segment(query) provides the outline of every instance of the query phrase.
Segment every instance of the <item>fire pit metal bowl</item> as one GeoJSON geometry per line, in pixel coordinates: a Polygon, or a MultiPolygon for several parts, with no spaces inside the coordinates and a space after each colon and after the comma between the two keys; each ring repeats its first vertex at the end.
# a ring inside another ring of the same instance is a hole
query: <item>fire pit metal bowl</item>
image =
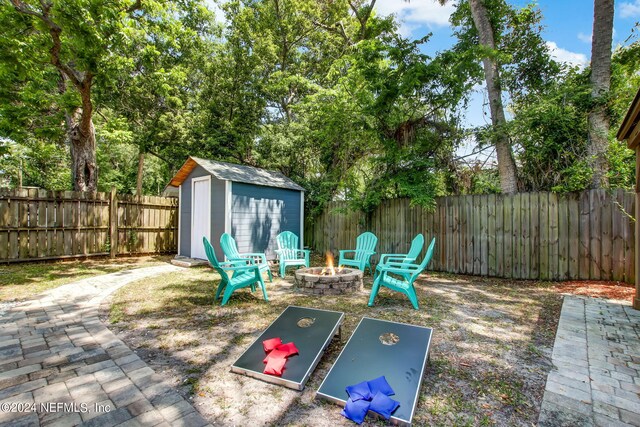
{"type": "Polygon", "coordinates": [[[357,269],[345,268],[340,270],[336,270],[334,275],[329,275],[325,273],[326,269],[322,267],[312,267],[310,268],[304,268],[300,269],[295,272],[295,283],[296,287],[306,292],[318,295],[336,295],[348,293],[353,293],[362,290],[363,286],[363,272],[357,269]]]}

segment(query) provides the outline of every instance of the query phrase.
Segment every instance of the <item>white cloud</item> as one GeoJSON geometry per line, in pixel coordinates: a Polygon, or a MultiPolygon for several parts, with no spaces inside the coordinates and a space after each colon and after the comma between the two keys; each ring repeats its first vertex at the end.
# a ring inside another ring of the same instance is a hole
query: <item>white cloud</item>
{"type": "Polygon", "coordinates": [[[411,33],[415,29],[423,25],[430,26],[445,26],[449,25],[449,18],[455,9],[451,1],[442,7],[436,0],[413,0],[409,2],[402,0],[379,0],[375,6],[379,15],[386,16],[394,13],[401,23],[401,33],[406,35],[411,33]]]}
{"type": "Polygon", "coordinates": [[[565,49],[559,47],[556,43],[551,41],[547,41],[546,44],[549,50],[551,55],[556,61],[561,62],[567,63],[574,66],[584,67],[588,64],[588,60],[586,55],[581,53],[572,52],[565,49]]]}
{"type": "Polygon", "coordinates": [[[640,16],[640,0],[635,0],[632,2],[625,2],[621,3],[619,11],[620,11],[620,18],[635,18],[640,16]]]}
{"type": "Polygon", "coordinates": [[[587,43],[592,43],[592,34],[586,34],[582,32],[580,32],[577,34],[577,38],[581,41],[587,43]]]}
{"type": "Polygon", "coordinates": [[[208,8],[210,10],[214,12],[215,17],[215,21],[224,25],[226,25],[226,18],[224,13],[220,7],[219,3],[221,2],[217,0],[205,0],[205,4],[208,8]]]}

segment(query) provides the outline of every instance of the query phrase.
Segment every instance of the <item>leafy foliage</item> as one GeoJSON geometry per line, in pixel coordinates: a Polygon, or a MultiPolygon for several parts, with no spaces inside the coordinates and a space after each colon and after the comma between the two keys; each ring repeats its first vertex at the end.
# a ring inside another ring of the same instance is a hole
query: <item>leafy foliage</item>
{"type": "MultiPolygon", "coordinates": [[[[467,0],[459,2],[452,17],[455,45],[431,58],[424,54],[430,35],[414,41],[401,36],[394,17],[378,17],[369,0],[228,0],[219,5],[226,23],[218,24],[202,0],[172,2],[119,0],[114,2],[53,1],[53,7],[64,25],[64,59],[95,74],[92,91],[96,137],[98,189],[104,191],[116,186],[119,192],[135,192],[138,154],[145,154],[143,191],[158,195],[189,154],[279,170],[306,187],[307,212],[318,213],[330,200],[349,200],[351,208],[370,211],[387,198],[408,197],[415,203],[430,207],[436,195],[499,192],[498,170],[481,163],[456,158],[456,148],[467,138],[475,138],[479,147],[490,146],[495,138],[492,128],[463,129],[461,116],[475,87],[484,79],[480,59],[489,55],[501,65],[501,83],[511,118],[505,128],[514,149],[521,190],[575,191],[588,187],[591,174],[586,162],[587,114],[591,110],[587,69],[573,69],[554,61],[541,34],[542,13],[536,6],[515,7],[503,0],[485,0],[498,48],[490,53],[480,47],[467,0]]],[[[49,63],[50,41],[41,23],[17,14],[5,0],[0,3],[0,142],[0,182],[14,187],[22,163],[23,184],[53,189],[72,189],[70,153],[67,137],[67,115],[81,104],[79,94],[61,83],[60,75],[49,63]]],[[[637,42],[615,52],[611,96],[605,100],[613,129],[617,128],[639,84],[640,50],[637,42]]],[[[630,188],[634,180],[633,154],[611,136],[608,154],[610,186],[630,188]]]]}

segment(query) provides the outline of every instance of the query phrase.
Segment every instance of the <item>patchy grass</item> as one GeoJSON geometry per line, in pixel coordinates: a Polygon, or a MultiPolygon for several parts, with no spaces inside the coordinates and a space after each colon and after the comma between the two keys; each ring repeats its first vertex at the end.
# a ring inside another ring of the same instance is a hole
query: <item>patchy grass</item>
{"type": "Polygon", "coordinates": [[[133,257],[112,259],[102,258],[68,261],[19,263],[4,265],[0,268],[0,301],[17,301],[29,298],[47,290],[85,278],[129,269],[149,266],[168,262],[171,257],[167,256],[147,256],[143,257],[133,257]]]}
{"type": "MultiPolygon", "coordinates": [[[[557,322],[561,306],[561,297],[551,284],[545,283],[432,274],[423,276],[416,285],[421,309],[415,312],[405,296],[382,289],[373,308],[367,307],[372,277],[365,275],[365,290],[358,294],[342,296],[313,296],[297,292],[291,285],[291,276],[266,284],[270,303],[264,302],[259,291],[252,293],[247,289],[235,292],[226,307],[221,307],[213,299],[219,278],[210,268],[195,268],[162,276],[161,280],[140,281],[121,289],[114,295],[107,315],[117,333],[158,371],[180,389],[210,421],[227,425],[277,425],[352,426],[350,422],[341,417],[339,406],[314,399],[315,392],[362,316],[409,323],[434,328],[429,365],[424,378],[414,419],[415,425],[431,425],[530,426],[536,423],[544,389],[557,322]],[[342,343],[335,337],[302,393],[231,373],[230,367],[245,349],[289,304],[346,312],[342,343]]],[[[365,426],[384,425],[381,421],[367,420],[365,426]]]]}

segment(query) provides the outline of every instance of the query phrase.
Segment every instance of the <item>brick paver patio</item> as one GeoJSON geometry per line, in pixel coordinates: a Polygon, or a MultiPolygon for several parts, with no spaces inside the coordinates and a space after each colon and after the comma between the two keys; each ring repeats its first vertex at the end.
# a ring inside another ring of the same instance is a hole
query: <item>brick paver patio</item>
{"type": "Polygon", "coordinates": [[[553,351],[552,362],[555,367],[548,376],[538,426],[640,426],[640,316],[640,312],[633,309],[628,305],[596,298],[565,296],[553,351]]]}
{"type": "Polygon", "coordinates": [[[195,409],[166,383],[98,319],[98,306],[104,298],[120,287],[137,280],[168,272],[177,271],[179,267],[164,265],[120,272],[86,279],[54,289],[35,299],[0,312],[0,425],[23,426],[70,426],[79,424],[102,426],[143,426],[163,425],[200,427],[208,424],[195,409]]]}

